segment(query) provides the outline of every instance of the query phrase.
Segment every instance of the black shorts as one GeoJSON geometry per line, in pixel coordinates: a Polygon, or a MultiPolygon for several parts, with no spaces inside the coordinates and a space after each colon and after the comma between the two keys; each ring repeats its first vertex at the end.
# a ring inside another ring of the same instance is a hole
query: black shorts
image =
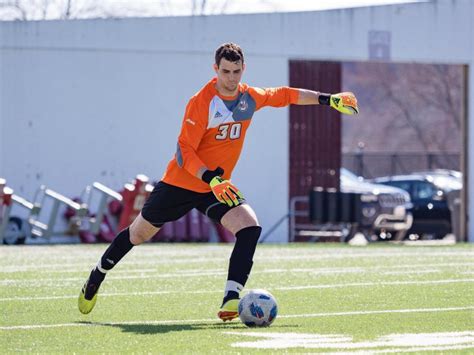
{"type": "MultiPolygon", "coordinates": [[[[195,208],[216,222],[220,223],[221,218],[230,210],[236,206],[231,207],[218,201],[212,192],[204,193],[200,193],[171,185],[160,181],[155,186],[153,190],[143,206],[141,213],[143,218],[156,227],[161,227],[164,223],[177,220],[194,208],[195,208]]],[[[242,198],[241,202],[246,201],[242,198]]]]}

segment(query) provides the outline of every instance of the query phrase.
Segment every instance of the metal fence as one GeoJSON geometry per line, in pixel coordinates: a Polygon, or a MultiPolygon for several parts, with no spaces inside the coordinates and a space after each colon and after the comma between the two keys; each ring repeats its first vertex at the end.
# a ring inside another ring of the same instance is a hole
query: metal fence
{"type": "Polygon", "coordinates": [[[431,170],[436,169],[447,169],[460,171],[461,163],[461,153],[370,153],[347,153],[342,155],[342,166],[352,171],[357,175],[367,178],[372,178],[380,176],[407,174],[417,171],[431,170]]]}

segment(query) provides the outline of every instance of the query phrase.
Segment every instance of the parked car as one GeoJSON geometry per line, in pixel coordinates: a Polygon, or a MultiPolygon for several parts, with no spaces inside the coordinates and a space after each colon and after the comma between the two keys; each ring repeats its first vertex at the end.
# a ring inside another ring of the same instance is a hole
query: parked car
{"type": "Polygon", "coordinates": [[[341,168],[340,173],[340,187],[342,192],[353,192],[362,194],[361,198],[362,204],[361,208],[362,212],[362,218],[360,224],[356,227],[365,234],[370,240],[385,239],[393,239],[400,240],[404,238],[407,232],[411,228],[412,222],[412,217],[410,211],[412,207],[409,194],[402,189],[395,187],[367,181],[362,178],[357,176],[345,168],[341,168]]]}
{"type": "Polygon", "coordinates": [[[439,239],[452,232],[451,217],[451,212],[449,208],[447,195],[452,191],[462,189],[462,181],[460,173],[449,171],[427,171],[415,174],[405,175],[390,176],[373,179],[374,182],[397,187],[407,191],[410,195],[413,206],[411,210],[413,217],[413,224],[407,234],[413,239],[439,239]]]}
{"type": "Polygon", "coordinates": [[[447,169],[433,169],[435,170],[416,171],[411,174],[415,174],[428,175],[435,176],[449,176],[458,179],[462,180],[462,173],[459,171],[447,169]]]}

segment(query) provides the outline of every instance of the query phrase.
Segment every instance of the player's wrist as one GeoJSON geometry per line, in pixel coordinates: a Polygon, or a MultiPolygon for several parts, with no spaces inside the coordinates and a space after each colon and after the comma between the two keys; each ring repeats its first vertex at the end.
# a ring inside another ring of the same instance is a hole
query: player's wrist
{"type": "Polygon", "coordinates": [[[330,100],[331,94],[325,93],[319,93],[318,100],[319,104],[322,105],[330,105],[330,100]]]}
{"type": "Polygon", "coordinates": [[[210,184],[213,179],[218,176],[222,176],[224,174],[224,170],[220,167],[218,167],[214,170],[206,170],[202,175],[202,180],[208,184],[210,184]]]}

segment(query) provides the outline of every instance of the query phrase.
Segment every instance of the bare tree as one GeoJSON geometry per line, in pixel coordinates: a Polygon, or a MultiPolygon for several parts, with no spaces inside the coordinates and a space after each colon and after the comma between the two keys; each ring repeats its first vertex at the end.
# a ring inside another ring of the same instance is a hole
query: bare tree
{"type": "Polygon", "coordinates": [[[367,63],[354,63],[345,65],[347,74],[344,78],[345,85],[358,93],[362,112],[358,123],[345,122],[343,131],[344,135],[344,151],[354,151],[361,140],[367,143],[367,151],[389,151],[402,152],[414,151],[437,152],[445,155],[449,152],[459,151],[461,138],[461,123],[463,90],[462,67],[457,65],[423,64],[367,63]]]}
{"type": "Polygon", "coordinates": [[[33,20],[58,19],[69,19],[103,17],[112,17],[112,15],[103,5],[100,1],[88,0],[4,0],[0,0],[0,20],[18,20],[22,21],[33,20]]]}
{"type": "MultiPolygon", "coordinates": [[[[140,1],[122,0],[109,1],[101,0],[0,0],[0,20],[33,20],[56,19],[114,18],[189,15],[217,15],[232,12],[230,13],[248,12],[249,8],[248,3],[228,0],[156,0],[144,2],[140,1]]],[[[282,8],[273,0],[254,0],[255,8],[264,9],[269,12],[277,11],[282,8]]]]}
{"type": "Polygon", "coordinates": [[[5,18],[11,20],[27,20],[27,12],[22,5],[22,1],[20,0],[16,0],[12,1],[1,1],[0,4],[0,14],[1,18],[5,18]]]}

